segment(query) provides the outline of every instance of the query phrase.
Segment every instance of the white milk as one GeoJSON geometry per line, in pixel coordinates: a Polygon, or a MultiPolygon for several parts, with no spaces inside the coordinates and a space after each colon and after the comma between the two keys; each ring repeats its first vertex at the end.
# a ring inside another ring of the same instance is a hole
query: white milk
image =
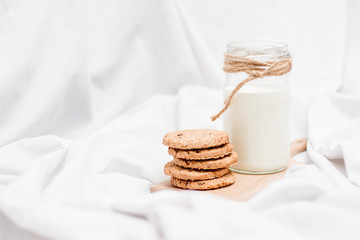
{"type": "MultiPolygon", "coordinates": [[[[287,88],[275,86],[262,86],[246,85],[235,94],[229,107],[224,115],[224,130],[228,132],[235,151],[239,154],[238,163],[232,166],[232,169],[253,172],[266,172],[277,171],[285,168],[290,157],[290,94],[287,88]]],[[[234,88],[230,87],[224,90],[224,96],[227,97],[234,88]]]]}

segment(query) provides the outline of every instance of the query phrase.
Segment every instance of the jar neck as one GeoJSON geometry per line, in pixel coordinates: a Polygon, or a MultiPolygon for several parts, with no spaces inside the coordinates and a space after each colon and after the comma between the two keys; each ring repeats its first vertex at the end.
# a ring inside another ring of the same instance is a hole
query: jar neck
{"type": "Polygon", "coordinates": [[[264,61],[266,62],[271,61],[275,61],[285,59],[290,57],[289,49],[287,44],[279,42],[263,41],[240,41],[238,42],[232,42],[227,45],[227,50],[226,54],[234,55],[236,56],[249,58],[258,61],[264,61]]]}

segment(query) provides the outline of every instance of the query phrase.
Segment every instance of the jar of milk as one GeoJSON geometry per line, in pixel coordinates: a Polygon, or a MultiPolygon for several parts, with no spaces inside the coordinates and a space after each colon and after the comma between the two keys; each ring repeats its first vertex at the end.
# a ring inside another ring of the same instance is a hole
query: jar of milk
{"type": "MultiPolygon", "coordinates": [[[[266,174],[278,172],[284,170],[287,166],[290,156],[290,94],[287,74],[278,76],[264,76],[248,82],[235,93],[228,108],[224,113],[224,130],[228,132],[235,151],[237,152],[239,156],[237,164],[233,165],[231,169],[236,172],[251,174],[266,174]]],[[[246,58],[260,62],[273,62],[290,58],[288,47],[286,43],[255,41],[247,42],[234,42],[227,45],[227,50],[226,54],[246,58]]],[[[225,100],[236,86],[250,75],[246,72],[240,71],[235,73],[227,73],[225,85],[223,91],[225,100]]]]}

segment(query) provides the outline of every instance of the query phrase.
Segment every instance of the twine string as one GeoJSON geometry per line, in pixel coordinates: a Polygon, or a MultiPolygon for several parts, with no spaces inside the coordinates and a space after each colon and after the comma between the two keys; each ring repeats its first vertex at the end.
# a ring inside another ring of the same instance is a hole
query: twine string
{"type": "Polygon", "coordinates": [[[233,97],[237,91],[250,81],[260,78],[271,76],[281,76],[291,71],[292,65],[292,61],[291,57],[284,59],[276,61],[272,61],[262,62],[251,59],[244,57],[237,56],[229,54],[225,54],[224,65],[223,70],[227,73],[233,73],[244,72],[248,75],[246,79],[241,82],[235,87],[227,98],[224,103],[225,105],[217,114],[211,117],[211,120],[214,121],[224,113],[230,105],[233,97]]]}

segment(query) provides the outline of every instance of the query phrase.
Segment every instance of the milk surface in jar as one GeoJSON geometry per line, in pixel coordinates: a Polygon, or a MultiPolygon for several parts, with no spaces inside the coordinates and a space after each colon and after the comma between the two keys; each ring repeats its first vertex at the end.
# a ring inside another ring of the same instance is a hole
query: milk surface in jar
{"type": "MultiPolygon", "coordinates": [[[[224,114],[224,130],[228,132],[235,151],[239,156],[237,164],[233,165],[231,169],[237,172],[252,174],[265,174],[278,172],[286,168],[290,157],[290,92],[288,86],[286,74],[281,76],[270,76],[257,79],[250,81],[237,91],[233,97],[230,105],[224,114]]],[[[275,61],[289,56],[286,44],[269,42],[246,42],[244,47],[244,42],[237,42],[228,45],[228,52],[260,61],[275,61]]],[[[243,72],[238,73],[228,73],[223,92],[225,100],[227,98],[239,82],[243,81],[249,75],[243,72]]]]}

